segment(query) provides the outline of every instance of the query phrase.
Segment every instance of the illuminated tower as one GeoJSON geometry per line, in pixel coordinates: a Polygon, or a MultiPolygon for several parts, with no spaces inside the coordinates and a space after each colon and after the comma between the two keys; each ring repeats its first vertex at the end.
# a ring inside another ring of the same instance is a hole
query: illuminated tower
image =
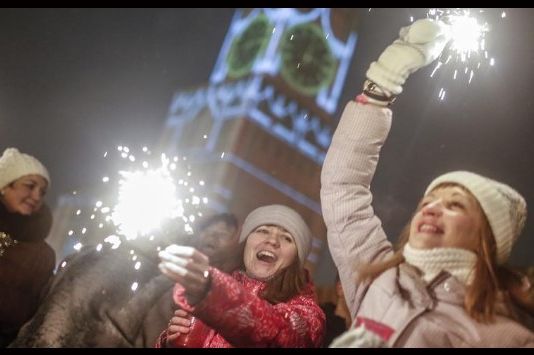
{"type": "Polygon", "coordinates": [[[242,220],[253,209],[261,205],[277,203],[289,205],[301,213],[312,229],[314,236],[313,248],[307,266],[313,272],[323,254],[326,236],[326,230],[321,213],[319,196],[320,186],[320,171],[336,122],[333,118],[357,41],[356,27],[358,14],[355,9],[257,9],[236,10],[208,84],[195,90],[177,92],[171,103],[162,144],[166,149],[187,157],[211,188],[210,207],[217,211],[233,211],[242,220]]]}

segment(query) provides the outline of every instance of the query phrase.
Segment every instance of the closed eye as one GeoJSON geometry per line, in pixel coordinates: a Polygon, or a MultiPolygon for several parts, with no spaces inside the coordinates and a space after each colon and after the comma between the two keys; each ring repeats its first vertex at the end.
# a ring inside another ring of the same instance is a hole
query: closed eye
{"type": "Polygon", "coordinates": [[[263,227],[260,227],[256,229],[255,232],[257,233],[261,233],[265,234],[270,232],[269,231],[267,228],[263,227]]]}
{"type": "Polygon", "coordinates": [[[456,201],[452,201],[450,204],[451,208],[458,208],[463,210],[465,209],[465,205],[463,203],[456,201]]]}

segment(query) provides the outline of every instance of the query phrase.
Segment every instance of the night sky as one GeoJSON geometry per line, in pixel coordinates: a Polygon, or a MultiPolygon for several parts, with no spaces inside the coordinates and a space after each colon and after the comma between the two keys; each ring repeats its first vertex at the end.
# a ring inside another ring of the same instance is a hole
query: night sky
{"type": "MultiPolygon", "coordinates": [[[[0,150],[13,146],[37,157],[49,168],[53,182],[47,200],[53,207],[60,195],[98,182],[100,177],[97,173],[103,152],[120,144],[156,144],[161,134],[173,92],[206,84],[214,65],[233,14],[233,9],[160,9],[0,9],[0,150]]],[[[534,112],[532,96],[534,87],[534,9],[505,9],[507,16],[504,20],[499,16],[503,9],[487,9],[487,17],[494,20],[485,46],[496,61],[495,67],[478,71],[469,87],[464,80],[453,82],[451,76],[439,75],[431,79],[432,65],[412,75],[394,106],[394,120],[390,136],[384,148],[372,189],[375,193],[374,206],[390,236],[395,236],[408,220],[424,190],[433,177],[450,170],[471,170],[507,183],[522,193],[530,205],[534,207],[534,112]],[[442,85],[448,88],[443,103],[436,98],[442,85]]],[[[422,17],[422,9],[363,9],[360,13],[359,39],[336,118],[345,103],[360,91],[367,67],[396,36],[400,27],[409,24],[409,16],[422,17]]],[[[528,265],[534,254],[534,215],[527,218],[527,227],[514,251],[512,264],[528,265]]]]}

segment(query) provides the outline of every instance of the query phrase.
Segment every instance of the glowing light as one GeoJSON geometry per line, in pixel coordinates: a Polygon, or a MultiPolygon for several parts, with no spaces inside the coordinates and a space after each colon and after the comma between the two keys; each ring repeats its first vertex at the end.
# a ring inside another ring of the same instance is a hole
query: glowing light
{"type": "Polygon", "coordinates": [[[106,242],[110,244],[112,244],[112,249],[117,249],[121,244],[121,240],[118,236],[114,235],[110,235],[104,239],[104,242],[106,242]]]}
{"type": "Polygon", "coordinates": [[[61,267],[64,268],[67,264],[66,260],[65,262],[64,260],[61,264],[61,267]]]}
{"type": "MultiPolygon", "coordinates": [[[[475,72],[481,69],[483,63],[493,67],[495,60],[492,58],[488,60],[489,54],[487,48],[486,34],[489,32],[489,26],[486,20],[490,14],[481,10],[475,11],[471,9],[463,9],[459,8],[451,9],[441,9],[433,8],[427,10],[426,16],[434,20],[440,21],[448,25],[449,42],[429,77],[434,77],[437,72],[443,72],[451,75],[452,79],[470,85],[475,75],[475,72]],[[442,58],[447,58],[444,62],[442,58]]],[[[445,95],[445,87],[438,95],[439,100],[443,102],[445,95]]],[[[503,11],[500,17],[502,18],[507,17],[503,11]]],[[[444,84],[441,78],[439,78],[440,82],[444,84]]]]}
{"type": "MultiPolygon", "coordinates": [[[[164,154],[148,159],[122,159],[125,153],[130,157],[136,155],[131,147],[119,146],[115,149],[117,161],[109,161],[116,164],[114,173],[102,174],[101,179],[104,189],[99,192],[103,194],[89,199],[95,199],[94,205],[74,211],[76,215],[88,219],[83,221],[78,218],[77,226],[68,230],[68,237],[74,237],[80,231],[80,235],[84,235],[91,230],[91,242],[100,236],[102,238],[95,243],[97,251],[101,251],[105,242],[111,245],[111,249],[119,248],[124,240],[145,237],[154,242],[158,236],[165,234],[168,228],[183,227],[184,233],[193,234],[193,227],[189,224],[202,214],[198,211],[203,208],[201,202],[205,197],[201,195],[205,184],[203,179],[189,180],[194,175],[189,166],[182,166],[187,158],[175,156],[171,159],[164,154]],[[89,208],[94,211],[88,213],[89,208]],[[193,205],[188,201],[194,201],[193,205]]],[[[131,258],[138,269],[141,265],[132,249],[131,258]]],[[[76,251],[81,250],[83,244],[76,239],[73,243],[76,251]]],[[[148,147],[142,147],[145,155],[151,154],[148,147]]],[[[157,247],[155,241],[153,247],[157,247]]]]}
{"type": "Polygon", "coordinates": [[[135,263],[134,267],[137,271],[140,267],[141,265],[141,261],[140,263],[139,261],[135,263]]]}
{"type": "Polygon", "coordinates": [[[133,284],[132,282],[131,289],[131,290],[135,292],[138,287],[138,282],[134,282],[133,284]]]}
{"type": "Polygon", "coordinates": [[[431,77],[433,77],[435,73],[443,64],[441,61],[438,61],[430,76],[431,77]]]}
{"type": "Polygon", "coordinates": [[[122,178],[119,182],[119,192],[118,203],[114,208],[111,216],[114,224],[118,227],[119,233],[123,235],[128,239],[135,239],[139,235],[145,235],[159,228],[163,220],[167,218],[175,218],[183,213],[183,208],[180,200],[175,196],[176,188],[173,180],[170,176],[167,167],[168,160],[162,157],[163,167],[153,170],[128,172],[130,171],[120,171],[122,178]]]}
{"type": "Polygon", "coordinates": [[[480,25],[476,19],[467,15],[459,16],[453,16],[455,15],[449,17],[451,26],[451,49],[457,52],[460,56],[464,57],[471,52],[477,52],[481,47],[481,43],[483,36],[483,32],[488,30],[482,25],[480,25]]]}

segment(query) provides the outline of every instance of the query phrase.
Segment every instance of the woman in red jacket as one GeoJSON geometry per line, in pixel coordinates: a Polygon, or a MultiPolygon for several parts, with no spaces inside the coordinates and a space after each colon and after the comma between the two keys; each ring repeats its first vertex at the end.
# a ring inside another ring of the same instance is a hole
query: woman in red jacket
{"type": "Polygon", "coordinates": [[[169,322],[169,328],[163,332],[155,347],[177,347],[181,336],[189,332],[190,321],[189,314],[201,320],[208,328],[195,345],[182,344],[181,346],[214,347],[320,347],[324,335],[325,317],[317,302],[313,285],[303,265],[311,249],[311,231],[299,214],[290,208],[282,205],[271,205],[258,208],[248,215],[241,230],[240,241],[245,243],[243,262],[244,268],[229,275],[209,266],[208,258],[193,248],[173,245],[160,253],[161,261],[160,270],[176,282],[173,298],[176,304],[181,308],[169,322]]]}

